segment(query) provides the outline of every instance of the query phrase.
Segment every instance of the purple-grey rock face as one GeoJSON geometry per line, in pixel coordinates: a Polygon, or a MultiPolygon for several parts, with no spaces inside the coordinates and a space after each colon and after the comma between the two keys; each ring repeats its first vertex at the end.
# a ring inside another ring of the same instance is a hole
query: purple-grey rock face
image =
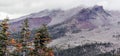
{"type": "Polygon", "coordinates": [[[110,14],[105,11],[102,6],[95,6],[92,8],[83,8],[82,10],[78,11],[79,12],[74,15],[64,23],[68,26],[68,28],[74,29],[73,28],[73,27],[77,29],[93,29],[100,26],[107,25],[109,24],[108,18],[106,17],[110,17],[110,14]],[[105,23],[106,22],[108,23],[105,23]]]}
{"type": "Polygon", "coordinates": [[[37,13],[33,13],[29,15],[21,17],[17,19],[12,21],[11,23],[10,21],[10,29],[13,30],[15,28],[19,30],[21,25],[22,25],[23,20],[27,18],[28,18],[30,27],[30,29],[32,29],[36,28],[36,29],[42,25],[42,24],[46,24],[50,26],[57,25],[57,24],[64,25],[64,27],[68,28],[68,29],[72,30],[72,28],[79,29],[93,29],[100,26],[106,25],[110,24],[109,23],[108,17],[112,16],[107,12],[104,10],[102,6],[95,6],[91,8],[79,8],[81,7],[71,9],[69,10],[59,10],[61,9],[55,10],[45,10],[37,13]],[[105,23],[106,22],[108,23],[105,23]]]}
{"type": "MultiPolygon", "coordinates": [[[[40,17],[32,18],[28,18],[29,22],[29,28],[31,29],[38,28],[43,24],[47,24],[51,22],[51,18],[48,16],[43,16],[45,17],[40,17]]],[[[20,26],[21,27],[24,20],[25,19],[17,21],[16,22],[12,22],[10,25],[10,30],[14,30],[15,29],[20,30],[20,26]]]]}
{"type": "Polygon", "coordinates": [[[102,27],[106,27],[111,25],[111,22],[109,21],[112,16],[111,17],[112,14],[105,10],[104,10],[102,6],[93,6],[95,7],[90,8],[92,7],[88,8],[82,8],[81,10],[81,8],[78,10],[76,10],[76,8],[71,10],[72,13],[67,14],[68,15],[72,15],[70,16],[64,19],[67,19],[62,22],[51,26],[50,29],[51,35],[55,35],[57,36],[52,36],[56,38],[63,36],[65,36],[67,32],[68,34],[69,32],[72,33],[79,33],[83,31],[91,31],[95,29],[101,28],[102,27]],[[76,13],[73,14],[74,11],[76,13]]]}
{"type": "Polygon", "coordinates": [[[22,25],[23,21],[27,18],[29,21],[29,27],[31,30],[34,29],[38,29],[41,25],[46,24],[47,25],[51,22],[53,17],[54,17],[61,12],[64,12],[60,10],[50,10],[52,11],[47,10],[43,10],[43,11],[37,13],[33,13],[19,18],[12,20],[8,23],[10,23],[10,29],[11,31],[15,29],[17,29],[19,31],[22,25]]]}

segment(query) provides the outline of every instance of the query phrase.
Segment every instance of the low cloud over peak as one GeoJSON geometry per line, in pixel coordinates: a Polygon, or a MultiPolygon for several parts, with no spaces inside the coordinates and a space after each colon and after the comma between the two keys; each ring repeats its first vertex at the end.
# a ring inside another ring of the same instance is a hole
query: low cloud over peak
{"type": "MultiPolygon", "coordinates": [[[[55,8],[67,9],[75,7],[84,5],[85,6],[89,6],[100,5],[104,6],[105,9],[114,10],[120,10],[119,5],[120,7],[120,0],[113,0],[115,1],[111,0],[0,0],[0,14],[4,14],[5,13],[12,19],[13,18],[17,18],[15,17],[21,16],[35,12],[42,11],[40,10],[47,9],[57,9],[55,8]],[[12,17],[10,16],[8,15],[12,15],[12,17]]],[[[4,17],[5,16],[0,16],[0,17],[4,17]]]]}

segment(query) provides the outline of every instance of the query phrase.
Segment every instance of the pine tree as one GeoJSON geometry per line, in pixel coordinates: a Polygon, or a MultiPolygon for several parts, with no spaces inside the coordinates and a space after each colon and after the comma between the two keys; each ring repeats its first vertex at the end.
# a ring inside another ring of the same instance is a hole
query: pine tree
{"type": "Polygon", "coordinates": [[[53,50],[51,49],[46,47],[46,46],[50,41],[51,40],[49,35],[48,30],[46,26],[47,25],[43,25],[43,27],[37,30],[37,31],[34,43],[35,43],[35,51],[36,53],[34,54],[38,55],[45,56],[49,55],[48,52],[53,50]]]}
{"type": "Polygon", "coordinates": [[[7,31],[8,29],[8,18],[7,18],[3,20],[0,25],[1,29],[0,27],[0,56],[5,56],[3,55],[7,56],[5,55],[9,52],[7,50],[8,42],[9,32],[7,31]]]}
{"type": "Polygon", "coordinates": [[[25,19],[23,23],[22,24],[21,35],[21,39],[20,43],[22,43],[22,52],[26,54],[23,55],[27,55],[27,44],[30,36],[30,32],[29,28],[28,19],[25,19]]]}
{"type": "Polygon", "coordinates": [[[22,24],[21,34],[23,41],[27,41],[25,40],[29,39],[30,33],[28,21],[28,19],[25,19],[23,23],[22,24]]]}

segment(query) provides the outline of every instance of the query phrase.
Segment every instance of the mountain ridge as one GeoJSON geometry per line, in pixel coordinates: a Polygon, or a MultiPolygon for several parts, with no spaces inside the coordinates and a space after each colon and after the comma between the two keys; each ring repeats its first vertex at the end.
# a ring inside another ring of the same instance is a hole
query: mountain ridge
{"type": "MultiPolygon", "coordinates": [[[[86,46],[84,45],[89,44],[91,46],[96,43],[97,43],[97,46],[100,43],[104,44],[105,43],[110,43],[112,46],[108,48],[109,50],[108,52],[112,51],[113,50],[119,49],[120,47],[119,34],[120,36],[120,21],[119,19],[120,17],[118,12],[110,11],[105,10],[102,6],[96,6],[92,7],[85,8],[81,7],[75,8],[68,10],[60,10],[62,9],[54,10],[46,10],[36,13],[31,14],[26,16],[21,17],[13,21],[10,21],[10,29],[13,30],[15,28],[19,31],[23,20],[27,18],[28,18],[30,27],[31,30],[39,28],[41,24],[47,24],[50,34],[53,40],[52,42],[48,44],[48,47],[53,47],[66,50],[72,48],[74,49],[75,47],[80,46],[86,46]]],[[[106,47],[102,49],[98,49],[101,50],[106,50],[106,47]]],[[[94,48],[99,48],[101,45],[96,47],[94,48]]],[[[100,51],[96,53],[101,53],[101,51],[100,51]]],[[[91,54],[95,52],[93,52],[88,53],[91,54]]],[[[99,54],[94,54],[97,55],[99,54]]],[[[104,45],[102,46],[104,47],[104,45]]],[[[91,49],[90,51],[92,51],[91,49]]],[[[84,53],[83,55],[85,55],[84,53]]],[[[106,51],[105,52],[107,53],[106,51]]]]}

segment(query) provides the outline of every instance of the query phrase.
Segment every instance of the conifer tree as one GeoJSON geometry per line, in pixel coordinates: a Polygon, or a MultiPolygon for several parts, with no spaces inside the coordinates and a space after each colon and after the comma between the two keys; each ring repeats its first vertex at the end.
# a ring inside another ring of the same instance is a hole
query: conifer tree
{"type": "Polygon", "coordinates": [[[22,43],[22,49],[23,55],[27,55],[27,43],[29,42],[27,42],[30,36],[30,32],[29,28],[28,19],[25,19],[23,23],[22,24],[21,35],[21,39],[20,43],[22,43]]]}
{"type": "MultiPolygon", "coordinates": [[[[35,51],[36,53],[35,53],[36,55],[46,56],[49,55],[50,52],[49,51],[52,51],[52,49],[46,47],[47,44],[50,42],[51,39],[50,39],[49,33],[48,33],[48,30],[47,28],[46,25],[43,25],[43,27],[37,30],[36,37],[35,37],[35,40],[34,43],[35,43],[35,51]],[[49,52],[49,53],[48,52],[49,52]]],[[[53,52],[52,52],[52,55],[53,55],[53,52]]]]}
{"type": "Polygon", "coordinates": [[[21,34],[23,41],[27,41],[25,40],[29,39],[30,32],[29,28],[28,19],[25,19],[23,23],[22,24],[21,34]]]}
{"type": "Polygon", "coordinates": [[[7,31],[8,29],[8,18],[7,18],[3,20],[0,25],[0,56],[6,56],[7,52],[8,54],[7,48],[8,42],[9,32],[7,31]]]}

